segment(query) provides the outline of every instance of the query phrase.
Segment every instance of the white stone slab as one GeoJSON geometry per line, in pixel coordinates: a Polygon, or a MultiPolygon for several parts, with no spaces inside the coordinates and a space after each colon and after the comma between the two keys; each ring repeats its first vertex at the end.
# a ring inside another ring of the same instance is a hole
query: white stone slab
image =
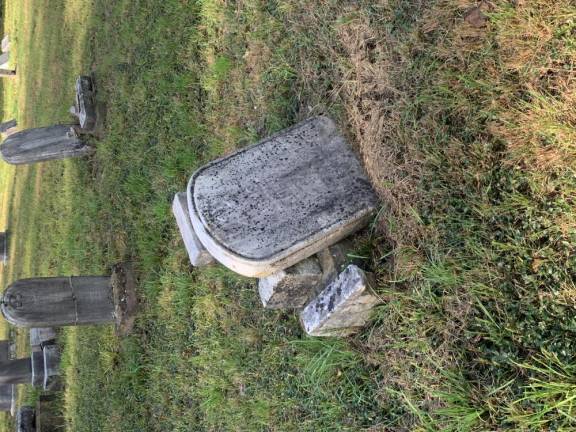
{"type": "Polygon", "coordinates": [[[239,274],[254,277],[265,277],[295,264],[344,238],[368,223],[375,209],[377,200],[360,164],[332,121],[324,116],[310,119],[254,145],[211,163],[198,170],[190,179],[187,194],[190,217],[197,237],[215,259],[239,274]]]}
{"type": "Polygon", "coordinates": [[[191,262],[193,266],[198,267],[205,266],[213,263],[214,259],[198,239],[194,231],[189,215],[186,193],[177,193],[174,198],[172,209],[174,215],[191,262]]]}
{"type": "Polygon", "coordinates": [[[306,333],[312,336],[342,336],[350,334],[356,331],[365,324],[370,317],[371,309],[380,302],[370,289],[367,274],[355,265],[349,265],[342,273],[302,310],[300,318],[306,333]]]}

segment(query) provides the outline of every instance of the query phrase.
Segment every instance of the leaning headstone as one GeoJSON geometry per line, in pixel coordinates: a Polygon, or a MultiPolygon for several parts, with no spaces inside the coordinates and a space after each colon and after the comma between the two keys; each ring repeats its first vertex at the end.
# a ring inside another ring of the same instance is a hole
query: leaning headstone
{"type": "Polygon", "coordinates": [[[13,119],[8,121],[0,123],[0,133],[5,133],[9,130],[17,126],[17,121],[13,119]]]}
{"type": "Polygon", "coordinates": [[[194,232],[202,244],[215,259],[237,273],[252,277],[266,277],[278,271],[288,268],[346,237],[367,224],[375,211],[377,200],[359,162],[331,120],[325,117],[317,117],[305,121],[247,148],[200,168],[190,179],[187,192],[188,209],[194,232]]]}
{"type": "Polygon", "coordinates": [[[24,406],[18,409],[16,417],[16,432],[36,432],[36,417],[34,408],[28,406],[24,406]]]}
{"type": "Polygon", "coordinates": [[[79,137],[73,127],[66,125],[53,126],[26,130],[15,133],[6,138],[0,148],[0,152],[5,161],[12,164],[26,164],[49,160],[62,159],[72,157],[79,157],[87,155],[93,152],[93,148],[83,142],[79,137]]]}
{"type": "Polygon", "coordinates": [[[259,279],[258,288],[261,300],[265,308],[274,309],[295,308],[299,308],[303,307],[314,293],[315,288],[321,283],[322,277],[322,270],[317,258],[315,256],[306,259],[286,269],[277,272],[265,278],[259,279]]]}
{"type": "Polygon", "coordinates": [[[1,49],[2,53],[5,53],[9,51],[10,47],[10,40],[9,35],[4,35],[1,42],[1,49]]]}
{"type": "Polygon", "coordinates": [[[189,214],[186,193],[177,193],[174,198],[172,208],[178,226],[191,263],[196,267],[206,266],[215,262],[213,258],[202,244],[194,232],[189,214]]]}
{"type": "Polygon", "coordinates": [[[4,265],[8,260],[8,236],[7,232],[0,232],[0,259],[4,265]]]}
{"type": "Polygon", "coordinates": [[[8,322],[18,327],[50,327],[116,323],[119,334],[128,334],[133,324],[136,307],[135,284],[130,265],[121,264],[114,267],[112,276],[93,276],[34,278],[18,280],[10,285],[4,292],[2,307],[2,313],[8,322]]]}
{"type": "Polygon", "coordinates": [[[78,118],[80,126],[84,131],[90,131],[94,129],[96,124],[96,113],[94,97],[94,87],[92,78],[88,76],[79,76],[76,82],[76,95],[75,114],[78,118]]]}
{"type": "Polygon", "coordinates": [[[373,294],[370,288],[368,278],[364,271],[354,265],[349,265],[342,273],[302,310],[300,318],[306,333],[312,336],[347,336],[359,330],[369,320],[372,308],[380,302],[378,297],[373,294]]]}

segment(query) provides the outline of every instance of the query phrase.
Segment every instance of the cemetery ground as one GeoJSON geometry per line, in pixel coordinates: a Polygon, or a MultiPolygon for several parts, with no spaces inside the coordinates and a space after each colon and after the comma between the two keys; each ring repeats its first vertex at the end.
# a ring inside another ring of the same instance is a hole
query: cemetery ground
{"type": "MultiPolygon", "coordinates": [[[[1,276],[3,285],[21,277],[105,273],[118,260],[133,260],[139,279],[140,312],[132,335],[118,340],[111,327],[67,328],[60,336],[64,348],[62,408],[71,431],[308,430],[574,430],[576,420],[575,317],[576,234],[575,113],[576,8],[570,0],[468,2],[464,0],[404,1],[298,1],[6,0],[4,28],[12,36],[18,71],[17,79],[3,80],[4,119],[16,117],[23,128],[67,121],[77,74],[93,73],[105,122],[94,141],[97,149],[92,158],[1,168],[0,185],[4,189],[2,222],[11,232],[10,259],[1,276]],[[383,205],[370,227],[359,236],[354,258],[376,273],[382,303],[369,326],[355,337],[340,339],[305,338],[293,313],[266,311],[260,306],[254,281],[235,275],[221,266],[192,270],[170,210],[173,194],[183,189],[191,173],[204,163],[320,112],[336,118],[363,161],[383,205]]],[[[24,350],[25,333],[18,331],[18,350],[24,350]]],[[[21,399],[34,399],[29,390],[23,389],[21,399]]]]}

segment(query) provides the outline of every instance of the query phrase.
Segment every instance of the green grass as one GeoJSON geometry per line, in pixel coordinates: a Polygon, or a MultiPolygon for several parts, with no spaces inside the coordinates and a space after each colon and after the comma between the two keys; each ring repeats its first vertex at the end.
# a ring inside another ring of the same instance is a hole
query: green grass
{"type": "MultiPolygon", "coordinates": [[[[66,120],[76,74],[91,72],[96,79],[99,103],[106,108],[106,121],[93,158],[14,168],[2,166],[0,178],[12,238],[10,264],[1,275],[5,283],[26,276],[106,273],[115,261],[132,259],[138,272],[141,307],[133,336],[118,340],[110,327],[70,328],[63,332],[65,383],[62,406],[70,431],[311,430],[439,430],[574,430],[574,398],[576,234],[574,154],[574,5],[567,1],[493,2],[482,6],[485,27],[468,24],[471,4],[457,0],[422,2],[394,0],[388,2],[329,0],[320,2],[248,0],[234,5],[223,1],[14,1],[7,1],[5,26],[14,38],[19,77],[4,86],[4,111],[26,127],[66,120]],[[184,189],[188,176],[201,164],[319,112],[334,116],[352,142],[382,200],[382,210],[358,240],[358,255],[376,274],[383,305],[376,310],[373,322],[359,335],[341,341],[305,338],[293,313],[263,311],[253,282],[219,267],[199,271],[190,267],[170,211],[172,194],[184,189]]],[[[20,353],[25,351],[25,332],[19,332],[20,353]]]]}

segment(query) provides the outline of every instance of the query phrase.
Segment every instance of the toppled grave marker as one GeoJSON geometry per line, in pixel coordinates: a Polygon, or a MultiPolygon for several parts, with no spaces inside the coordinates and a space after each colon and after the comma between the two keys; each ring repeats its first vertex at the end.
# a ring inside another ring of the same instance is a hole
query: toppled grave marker
{"type": "Polygon", "coordinates": [[[88,76],[81,76],[77,78],[75,89],[76,89],[76,98],[75,105],[70,108],[70,113],[78,118],[81,129],[88,132],[94,130],[96,125],[97,117],[94,98],[94,86],[92,78],[88,76]]]}
{"type": "Polygon", "coordinates": [[[355,265],[349,265],[345,270],[302,310],[300,318],[306,333],[312,336],[345,336],[354,333],[368,321],[372,308],[380,302],[370,289],[368,277],[362,270],[355,265]]]}
{"type": "Polygon", "coordinates": [[[123,335],[129,333],[132,327],[136,308],[135,285],[130,266],[126,264],[120,264],[114,267],[112,276],[90,276],[35,278],[18,280],[5,289],[2,306],[2,313],[7,321],[18,327],[50,327],[115,323],[119,333],[123,335]]]}
{"type": "Polygon", "coordinates": [[[58,125],[26,130],[15,133],[6,138],[0,148],[0,152],[5,161],[12,164],[26,164],[44,161],[85,156],[92,153],[94,149],[82,141],[73,126],[69,125],[58,125]]]}
{"type": "Polygon", "coordinates": [[[322,116],[305,121],[247,148],[200,168],[190,179],[187,194],[189,216],[195,233],[201,243],[214,258],[237,273],[247,276],[262,278],[292,266],[344,238],[362,227],[368,222],[376,207],[376,197],[358,161],[330,119],[322,116]]]}

